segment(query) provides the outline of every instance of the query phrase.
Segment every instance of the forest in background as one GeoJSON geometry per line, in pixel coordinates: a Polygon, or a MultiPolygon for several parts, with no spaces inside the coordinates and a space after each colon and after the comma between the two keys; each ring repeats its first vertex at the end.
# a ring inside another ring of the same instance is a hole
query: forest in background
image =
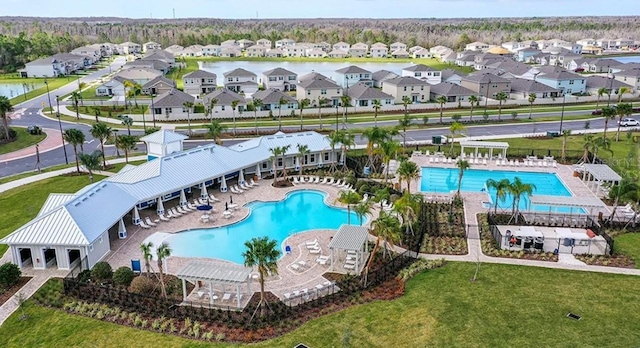
{"type": "Polygon", "coordinates": [[[239,20],[217,19],[137,19],[115,18],[54,18],[0,17],[0,71],[10,72],[22,67],[26,62],[60,52],[66,52],[86,44],[107,42],[118,43],[129,41],[140,43],[151,41],[159,42],[164,48],[177,43],[182,46],[216,44],[229,39],[255,39],[266,38],[274,41],[288,37],[298,42],[333,42],[344,41],[349,43],[364,42],[370,44],[377,42],[390,43],[400,41],[412,46],[420,45],[426,48],[441,44],[458,50],[469,42],[481,41],[491,44],[498,44],[508,41],[532,40],[556,38],[571,41],[587,38],[625,38],[638,39],[640,35],[640,17],[623,17],[565,17],[541,18],[433,19],[252,19],[239,20]]]}

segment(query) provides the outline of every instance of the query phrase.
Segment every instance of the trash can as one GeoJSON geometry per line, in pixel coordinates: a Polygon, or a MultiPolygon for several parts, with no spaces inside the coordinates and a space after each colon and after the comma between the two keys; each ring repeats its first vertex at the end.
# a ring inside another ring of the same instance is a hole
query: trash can
{"type": "Polygon", "coordinates": [[[433,136],[432,139],[432,143],[438,145],[442,143],[442,141],[441,143],[442,139],[441,136],[433,136]]]}
{"type": "Polygon", "coordinates": [[[560,135],[561,134],[557,131],[547,131],[547,137],[559,137],[560,135]]]}

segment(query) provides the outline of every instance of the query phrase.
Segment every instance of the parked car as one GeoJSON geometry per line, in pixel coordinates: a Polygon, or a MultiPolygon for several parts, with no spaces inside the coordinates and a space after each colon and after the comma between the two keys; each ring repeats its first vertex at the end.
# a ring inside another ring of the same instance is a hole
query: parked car
{"type": "Polygon", "coordinates": [[[639,121],[632,118],[624,118],[620,121],[619,122],[620,126],[625,127],[630,127],[628,126],[635,127],[640,126],[640,122],[639,121]]]}
{"type": "Polygon", "coordinates": [[[39,126],[35,125],[31,125],[27,127],[27,131],[31,134],[33,135],[37,135],[42,133],[42,129],[39,126]]]}

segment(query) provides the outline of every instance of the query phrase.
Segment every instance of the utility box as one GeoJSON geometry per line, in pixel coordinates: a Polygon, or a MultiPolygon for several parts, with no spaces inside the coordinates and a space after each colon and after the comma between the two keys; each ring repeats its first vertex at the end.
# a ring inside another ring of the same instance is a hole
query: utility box
{"type": "Polygon", "coordinates": [[[560,136],[560,132],[556,131],[547,131],[547,137],[558,137],[560,136]]]}
{"type": "Polygon", "coordinates": [[[447,137],[445,136],[439,135],[437,136],[433,136],[432,139],[432,144],[439,145],[448,143],[447,142],[447,137]]]}

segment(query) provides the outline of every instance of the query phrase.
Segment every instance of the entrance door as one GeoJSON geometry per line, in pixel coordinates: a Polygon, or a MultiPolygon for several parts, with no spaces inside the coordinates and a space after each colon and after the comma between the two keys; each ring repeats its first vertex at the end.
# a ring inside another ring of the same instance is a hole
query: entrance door
{"type": "Polygon", "coordinates": [[[33,265],[32,255],[31,250],[30,248],[20,248],[19,250],[20,262],[20,266],[21,268],[28,267],[32,267],[33,265]]]}
{"type": "Polygon", "coordinates": [[[57,267],[57,262],[55,249],[46,249],[44,250],[45,268],[48,268],[57,267]]]}
{"type": "Polygon", "coordinates": [[[76,249],[69,249],[68,252],[69,267],[70,269],[74,269],[76,267],[80,264],[80,250],[76,249]]]}

